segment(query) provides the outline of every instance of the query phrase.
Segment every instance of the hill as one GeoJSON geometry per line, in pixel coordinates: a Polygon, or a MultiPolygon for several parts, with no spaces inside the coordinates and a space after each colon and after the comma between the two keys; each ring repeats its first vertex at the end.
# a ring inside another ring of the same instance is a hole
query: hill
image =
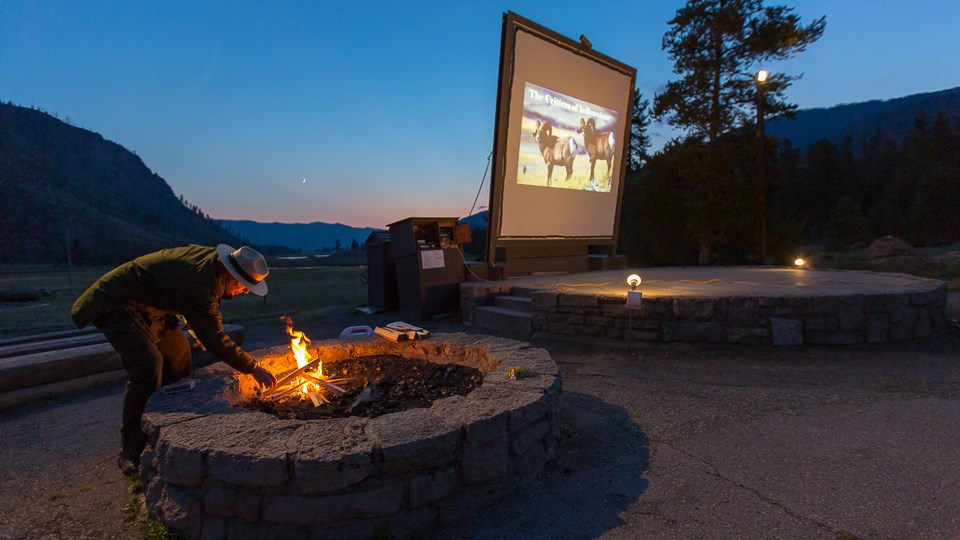
{"type": "Polygon", "coordinates": [[[195,206],[190,207],[182,197],[178,198],[165,180],[152,171],[134,153],[94,132],[72,126],[38,110],[0,103],[0,211],[0,264],[36,264],[65,263],[69,244],[73,264],[115,264],[161,248],[192,243],[214,245],[221,242],[237,244],[242,242],[195,206]]]}
{"type": "Polygon", "coordinates": [[[363,245],[367,238],[374,229],[367,227],[353,227],[338,223],[333,224],[317,222],[303,224],[297,223],[263,223],[246,220],[220,220],[217,222],[227,230],[246,239],[250,242],[260,246],[280,246],[304,252],[312,252],[334,249],[339,245],[343,249],[350,249],[353,241],[363,245]]]}
{"type": "Polygon", "coordinates": [[[850,135],[856,151],[861,149],[865,141],[878,130],[900,143],[913,130],[914,122],[918,116],[924,116],[930,123],[938,112],[943,112],[947,118],[960,117],[960,87],[936,92],[924,93],[883,101],[877,100],[852,104],[845,104],[827,108],[804,109],[797,111],[794,118],[779,118],[770,120],[766,126],[767,133],[782,139],[789,139],[795,148],[805,149],[811,144],[825,138],[839,145],[844,137],[850,135]]]}
{"type": "Polygon", "coordinates": [[[459,223],[464,224],[469,224],[473,228],[486,229],[488,224],[488,210],[481,210],[467,217],[459,219],[459,223]]]}

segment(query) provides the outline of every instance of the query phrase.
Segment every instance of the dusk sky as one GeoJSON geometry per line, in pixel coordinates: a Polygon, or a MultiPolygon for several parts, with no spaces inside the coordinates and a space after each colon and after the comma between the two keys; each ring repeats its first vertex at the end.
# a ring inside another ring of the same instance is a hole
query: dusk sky
{"type": "MultiPolygon", "coordinates": [[[[0,0],[0,101],[39,108],[134,151],[179,194],[216,218],[299,223],[318,221],[377,227],[411,216],[465,217],[475,199],[493,142],[502,13],[510,10],[573,39],[586,34],[596,50],[638,69],[638,87],[648,100],[675,76],[661,40],[682,1],[381,2],[116,1],[0,0]]],[[[826,15],[825,36],[791,61],[758,67],[804,75],[786,93],[801,108],[823,107],[960,87],[960,3],[956,0],[805,0],[767,4],[794,6],[805,24],[826,15]]],[[[675,134],[664,125],[650,127],[655,150],[675,134]]],[[[478,204],[488,203],[489,172],[478,204]]]]}

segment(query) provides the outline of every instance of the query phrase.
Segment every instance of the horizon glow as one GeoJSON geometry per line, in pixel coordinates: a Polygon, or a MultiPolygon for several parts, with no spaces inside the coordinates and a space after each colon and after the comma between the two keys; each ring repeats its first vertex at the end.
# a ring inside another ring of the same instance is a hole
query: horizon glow
{"type": "MultiPolygon", "coordinates": [[[[568,37],[587,36],[597,51],[637,68],[639,89],[647,100],[676,76],[660,43],[671,19],[684,2],[616,2],[592,5],[590,17],[583,17],[581,1],[449,3],[432,0],[415,5],[280,2],[267,5],[251,1],[193,3],[179,0],[157,4],[108,0],[86,3],[63,0],[15,0],[0,3],[0,100],[46,111],[132,150],[179,194],[215,218],[290,223],[326,222],[378,228],[411,216],[466,216],[478,191],[493,141],[502,12],[510,10],[568,37]]],[[[960,27],[960,2],[935,0],[910,8],[891,0],[838,2],[812,1],[785,2],[805,24],[826,15],[825,35],[791,60],[762,66],[773,71],[804,76],[787,90],[787,98],[803,109],[898,97],[960,86],[960,71],[943,67],[960,65],[955,29],[960,27]]],[[[676,134],[668,125],[652,124],[649,131],[655,151],[676,134]]],[[[489,171],[476,205],[488,203],[489,171]]]]}

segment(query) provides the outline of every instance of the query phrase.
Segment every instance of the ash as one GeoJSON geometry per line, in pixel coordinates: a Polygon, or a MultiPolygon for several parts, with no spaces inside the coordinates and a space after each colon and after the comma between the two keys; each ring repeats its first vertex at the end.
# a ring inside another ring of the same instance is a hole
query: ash
{"type": "MultiPolygon", "coordinates": [[[[375,355],[327,363],[323,367],[324,375],[332,378],[349,377],[350,381],[338,385],[346,390],[345,395],[339,396],[328,392],[323,396],[331,402],[317,407],[307,398],[298,394],[275,401],[259,396],[245,402],[244,407],[264,412],[286,419],[314,419],[356,416],[374,417],[409,409],[430,407],[433,401],[456,395],[465,395],[482,384],[483,374],[480,370],[457,364],[441,364],[394,355],[375,355]]],[[[279,379],[285,373],[277,373],[279,379]]]]}

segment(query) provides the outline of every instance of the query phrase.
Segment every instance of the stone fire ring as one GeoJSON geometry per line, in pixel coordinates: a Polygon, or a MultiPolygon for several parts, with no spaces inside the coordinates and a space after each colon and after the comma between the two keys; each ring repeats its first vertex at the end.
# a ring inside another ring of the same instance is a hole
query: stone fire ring
{"type": "MultiPolygon", "coordinates": [[[[322,359],[332,361],[353,356],[388,354],[475,367],[485,373],[483,384],[465,396],[455,396],[435,401],[431,406],[370,418],[356,417],[315,420],[286,420],[231,404],[235,391],[253,380],[220,363],[192,373],[198,381],[195,390],[176,394],[154,394],[142,419],[150,441],[142,457],[141,478],[149,514],[189,538],[367,538],[380,533],[401,537],[445,520],[460,518],[532,481],[554,454],[559,432],[558,403],[562,384],[557,366],[545,350],[508,339],[457,333],[432,335],[428,340],[396,344],[377,337],[311,343],[310,352],[319,346],[322,359]],[[534,376],[514,380],[505,375],[515,365],[530,371],[534,376]]],[[[254,357],[269,366],[287,362],[287,345],[253,352],[254,357]]]]}

